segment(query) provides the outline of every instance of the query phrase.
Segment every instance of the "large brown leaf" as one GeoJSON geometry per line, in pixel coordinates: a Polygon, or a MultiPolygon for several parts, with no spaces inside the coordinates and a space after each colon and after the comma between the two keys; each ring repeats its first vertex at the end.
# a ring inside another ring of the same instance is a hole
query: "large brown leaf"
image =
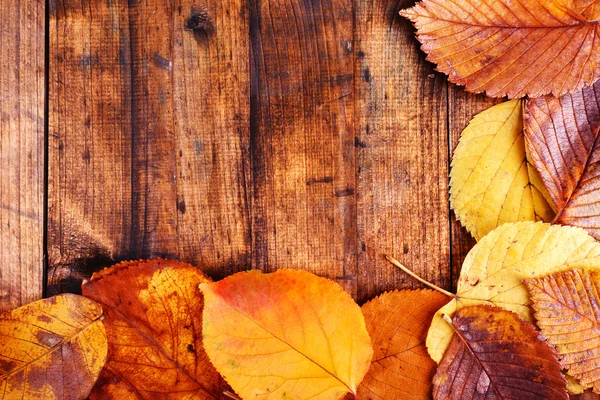
{"type": "Polygon", "coordinates": [[[367,329],[373,342],[374,353],[370,368],[362,383],[358,387],[357,398],[365,400],[410,399],[431,399],[432,380],[437,364],[428,356],[425,344],[426,335],[435,312],[450,300],[447,296],[436,291],[428,290],[405,290],[385,293],[363,305],[362,309],[367,329]]]}
{"type": "Polygon", "coordinates": [[[0,399],[10,399],[33,400],[44,399],[81,400],[86,398],[95,382],[106,360],[107,350],[107,340],[104,327],[101,322],[102,312],[101,306],[87,298],[70,294],[66,294],[37,301],[0,315],[0,399]]]}
{"type": "Polygon", "coordinates": [[[540,174],[557,211],[555,222],[566,225],[578,226],[587,230],[595,239],[600,239],[600,82],[591,87],[583,89],[575,94],[559,97],[548,96],[528,101],[526,106],[525,127],[526,142],[531,160],[540,174]]]}
{"type": "Polygon", "coordinates": [[[424,0],[412,8],[402,12],[403,16],[410,18],[418,29],[418,37],[429,60],[437,64],[437,69],[447,74],[451,82],[466,86],[466,90],[478,93],[485,91],[489,96],[517,98],[526,96],[536,97],[551,93],[558,96],[576,91],[586,85],[590,85],[600,78],[600,48],[595,41],[599,37],[598,1],[582,0],[492,0],[485,1],[465,0],[424,0]]]}
{"type": "Polygon", "coordinates": [[[600,393],[600,321],[600,271],[575,269],[540,278],[525,280],[524,282],[530,291],[538,327],[551,344],[556,347],[562,367],[568,370],[569,374],[579,379],[582,385],[588,387],[593,386],[595,392],[600,393]]]}
{"type": "Polygon", "coordinates": [[[92,280],[82,286],[83,294],[102,304],[106,316],[104,320],[109,346],[107,363],[97,384],[92,391],[91,399],[219,399],[222,392],[220,376],[210,363],[202,345],[202,322],[203,300],[197,288],[199,284],[209,282],[208,278],[195,268],[187,264],[162,260],[122,263],[93,275],[92,280]]]}
{"type": "Polygon", "coordinates": [[[553,352],[540,338],[532,325],[519,319],[518,314],[489,306],[471,306],[459,310],[454,316],[452,323],[455,333],[451,343],[443,358],[433,379],[435,399],[532,399],[548,400],[557,399],[567,399],[566,382],[553,352]]]}

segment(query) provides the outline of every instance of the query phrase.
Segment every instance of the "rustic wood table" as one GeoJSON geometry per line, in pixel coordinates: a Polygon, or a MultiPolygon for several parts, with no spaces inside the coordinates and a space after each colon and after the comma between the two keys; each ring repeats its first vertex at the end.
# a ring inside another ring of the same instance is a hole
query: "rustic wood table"
{"type": "Polygon", "coordinates": [[[495,102],[453,86],[426,61],[414,37],[414,28],[397,13],[415,1],[351,0],[58,0],[0,0],[0,309],[6,310],[57,292],[78,291],[81,282],[93,272],[120,260],[161,257],[181,259],[199,267],[215,280],[245,269],[301,268],[336,280],[361,303],[389,289],[418,286],[415,281],[388,263],[382,255],[389,254],[440,287],[451,288],[473,239],[455,222],[448,203],[448,173],[451,154],[460,133],[472,116],[495,102]]]}

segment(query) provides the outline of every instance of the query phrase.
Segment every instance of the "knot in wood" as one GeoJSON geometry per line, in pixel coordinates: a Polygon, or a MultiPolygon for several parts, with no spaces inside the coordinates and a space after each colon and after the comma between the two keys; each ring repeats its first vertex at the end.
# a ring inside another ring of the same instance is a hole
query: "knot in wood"
{"type": "Polygon", "coordinates": [[[209,34],[213,32],[214,26],[208,10],[205,6],[192,6],[191,12],[189,17],[186,22],[185,28],[188,30],[191,30],[197,33],[205,32],[203,33],[209,34]]]}

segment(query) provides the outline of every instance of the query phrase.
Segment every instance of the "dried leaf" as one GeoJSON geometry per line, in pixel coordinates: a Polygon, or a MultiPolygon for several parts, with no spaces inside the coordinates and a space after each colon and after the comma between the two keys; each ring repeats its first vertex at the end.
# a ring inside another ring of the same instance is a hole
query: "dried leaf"
{"type": "Polygon", "coordinates": [[[95,274],[89,282],[83,285],[83,294],[101,303],[106,314],[105,321],[109,347],[108,361],[100,379],[92,392],[90,399],[219,399],[222,391],[220,378],[208,359],[202,345],[202,320],[203,300],[197,289],[199,284],[210,280],[198,270],[187,264],[163,260],[152,260],[121,263],[95,274]]]}
{"type": "Polygon", "coordinates": [[[521,222],[505,224],[493,231],[481,240],[468,254],[463,265],[457,286],[457,297],[436,313],[427,337],[427,347],[430,355],[436,362],[440,361],[450,342],[453,332],[452,328],[442,319],[442,314],[450,316],[462,308],[471,305],[492,304],[517,313],[524,321],[533,321],[529,304],[529,294],[521,280],[528,278],[533,278],[575,267],[600,266],[600,244],[581,229],[541,223],[521,222]]]}
{"type": "Polygon", "coordinates": [[[373,343],[374,353],[370,368],[358,389],[357,398],[365,400],[410,399],[430,399],[432,387],[431,381],[437,364],[428,356],[425,344],[425,339],[432,317],[439,308],[448,302],[448,297],[438,292],[429,290],[406,290],[386,293],[363,305],[362,309],[368,331],[373,343]]]}
{"type": "Polygon", "coordinates": [[[434,389],[434,399],[466,400],[473,399],[554,399],[568,399],[566,388],[566,381],[561,374],[561,369],[551,349],[540,338],[532,325],[520,320],[517,314],[496,307],[484,306],[465,307],[457,312],[452,321],[454,332],[453,339],[433,379],[434,389]]]}
{"type": "Polygon", "coordinates": [[[258,271],[239,273],[216,283],[199,285],[205,297],[204,324],[203,328],[205,348],[212,362],[227,381],[242,398],[271,399],[337,399],[349,392],[354,394],[358,385],[368,370],[373,352],[370,340],[360,308],[336,283],[302,271],[280,270],[271,274],[264,274],[258,271]]]}
{"type": "Polygon", "coordinates": [[[528,161],[526,156],[523,132],[523,101],[513,100],[492,107],[477,115],[463,132],[452,161],[450,198],[457,217],[473,236],[478,240],[497,227],[507,222],[530,221],[551,221],[554,216],[554,212],[546,200],[546,190],[537,172],[528,161]]]}
{"type": "Polygon", "coordinates": [[[485,91],[488,96],[518,98],[526,96],[537,97],[550,93],[559,96],[579,90],[585,85],[591,85],[600,78],[600,47],[594,44],[599,34],[597,4],[588,0],[505,0],[485,1],[463,0],[425,0],[400,14],[412,20],[418,30],[417,34],[423,50],[428,54],[428,60],[437,64],[437,69],[447,74],[451,82],[466,86],[466,90],[477,93],[485,91]]]}
{"type": "Polygon", "coordinates": [[[539,278],[525,280],[525,284],[530,291],[538,327],[556,349],[562,366],[585,387],[592,387],[596,393],[600,393],[600,321],[600,271],[575,269],[539,278]]]}
{"type": "Polygon", "coordinates": [[[528,101],[525,122],[525,131],[528,147],[533,164],[540,173],[542,179],[557,210],[556,222],[562,224],[576,226],[586,229],[596,240],[600,238],[600,82],[591,87],[571,95],[566,95],[559,98],[548,96],[528,101]]]}
{"type": "Polygon", "coordinates": [[[99,305],[87,298],[70,294],[65,294],[37,301],[0,315],[0,399],[76,399],[86,399],[106,360],[107,350],[106,333],[101,321],[102,310],[99,305]]]}

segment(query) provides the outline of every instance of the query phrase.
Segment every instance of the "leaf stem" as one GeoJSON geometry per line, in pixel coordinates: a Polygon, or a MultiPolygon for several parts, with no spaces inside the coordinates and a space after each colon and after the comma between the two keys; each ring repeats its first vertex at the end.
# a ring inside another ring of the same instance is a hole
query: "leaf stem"
{"type": "Polygon", "coordinates": [[[242,399],[235,394],[229,391],[224,391],[221,393],[227,397],[228,397],[235,400],[240,400],[242,399]]]}
{"type": "Polygon", "coordinates": [[[400,269],[404,272],[430,288],[435,290],[451,298],[456,298],[456,295],[437,286],[425,280],[414,273],[404,266],[398,261],[389,255],[385,255],[386,259],[391,263],[400,269]]]}

